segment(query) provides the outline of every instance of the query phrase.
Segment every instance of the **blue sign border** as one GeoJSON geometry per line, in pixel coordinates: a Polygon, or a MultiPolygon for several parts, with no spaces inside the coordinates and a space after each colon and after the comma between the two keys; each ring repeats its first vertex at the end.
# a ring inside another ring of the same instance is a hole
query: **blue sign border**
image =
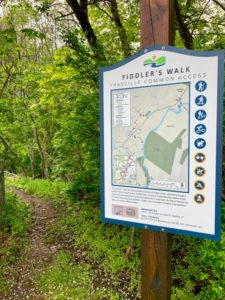
{"type": "Polygon", "coordinates": [[[100,151],[100,159],[101,167],[100,171],[101,181],[101,218],[103,222],[140,228],[150,229],[151,230],[196,237],[201,238],[205,238],[213,240],[220,240],[221,232],[221,200],[222,178],[222,158],[223,136],[223,109],[224,65],[224,50],[206,51],[195,51],[168,46],[153,46],[140,51],[128,58],[114,65],[101,68],[99,73],[100,81],[100,151]],[[107,71],[113,70],[130,62],[146,53],[155,50],[160,50],[200,57],[218,57],[218,67],[217,106],[217,135],[216,139],[217,143],[216,156],[216,178],[217,176],[215,195],[216,193],[215,226],[215,233],[214,235],[185,230],[176,229],[167,227],[156,226],[132,222],[106,218],[105,215],[105,193],[104,170],[104,118],[103,114],[104,110],[104,98],[103,94],[104,80],[103,74],[107,71]]]}

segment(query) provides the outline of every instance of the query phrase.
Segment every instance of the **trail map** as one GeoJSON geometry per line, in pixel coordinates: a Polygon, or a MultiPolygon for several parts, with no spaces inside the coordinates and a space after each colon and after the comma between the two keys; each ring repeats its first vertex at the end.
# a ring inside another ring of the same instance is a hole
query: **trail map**
{"type": "Polygon", "coordinates": [[[189,83],[174,84],[139,88],[133,89],[113,90],[111,103],[112,107],[112,185],[136,187],[150,189],[188,192],[189,178],[188,172],[189,150],[189,83]]]}

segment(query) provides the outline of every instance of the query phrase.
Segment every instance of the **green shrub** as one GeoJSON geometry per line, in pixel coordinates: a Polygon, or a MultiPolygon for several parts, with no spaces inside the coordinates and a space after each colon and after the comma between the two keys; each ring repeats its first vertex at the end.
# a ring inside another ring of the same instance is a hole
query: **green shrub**
{"type": "MultiPolygon", "coordinates": [[[[119,274],[128,274],[129,279],[127,283],[129,290],[135,292],[140,283],[140,239],[139,230],[136,231],[134,253],[129,261],[125,259],[125,254],[130,241],[131,228],[101,223],[100,216],[100,207],[94,201],[81,200],[74,203],[68,202],[64,206],[57,223],[48,232],[45,241],[49,243],[56,242],[66,236],[68,243],[80,251],[82,254],[81,260],[86,260],[98,265],[105,275],[115,281],[117,287],[119,274]]],[[[223,202],[223,207],[222,238],[220,242],[176,235],[173,236],[172,251],[172,299],[183,300],[190,300],[194,299],[201,300],[225,300],[225,205],[223,202]]],[[[59,199],[67,199],[67,189],[68,185],[62,184],[59,189],[53,187],[59,183],[40,180],[33,180],[23,179],[23,184],[20,179],[18,185],[27,191],[31,191],[33,194],[45,197],[49,196],[50,198],[59,197],[59,199]],[[40,191],[37,182],[41,185],[40,191]],[[35,188],[31,185],[34,184],[35,188]]],[[[110,299],[118,299],[116,298],[107,298],[110,299]]]]}
{"type": "Polygon", "coordinates": [[[58,200],[59,201],[64,199],[67,198],[67,189],[68,191],[70,185],[67,183],[60,181],[55,181],[39,179],[32,180],[31,178],[23,177],[18,177],[12,181],[12,177],[8,177],[6,182],[8,186],[13,186],[22,190],[31,195],[34,195],[41,198],[58,200]]]}
{"type": "Polygon", "coordinates": [[[0,231],[7,231],[11,233],[13,235],[24,235],[27,231],[29,225],[30,215],[28,211],[28,208],[26,204],[22,202],[17,200],[16,196],[12,193],[7,193],[5,203],[1,205],[0,210],[0,231]]]}
{"type": "Polygon", "coordinates": [[[21,259],[21,253],[24,253],[26,248],[27,243],[27,239],[26,235],[29,228],[31,217],[27,205],[17,199],[13,193],[6,192],[6,199],[5,203],[0,206],[0,298],[6,291],[12,287],[14,283],[12,278],[6,278],[4,275],[8,273],[7,269],[9,265],[16,263],[21,259]]]}

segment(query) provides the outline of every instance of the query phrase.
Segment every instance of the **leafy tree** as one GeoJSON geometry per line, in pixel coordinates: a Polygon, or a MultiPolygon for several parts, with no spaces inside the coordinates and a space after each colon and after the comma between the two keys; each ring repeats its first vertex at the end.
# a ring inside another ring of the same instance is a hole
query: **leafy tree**
{"type": "MultiPolygon", "coordinates": [[[[2,1],[0,36],[1,47],[0,56],[0,153],[6,155],[5,168],[16,173],[21,172],[32,177],[57,178],[73,182],[73,188],[71,192],[78,197],[86,197],[99,198],[99,118],[98,73],[99,66],[113,64],[137,51],[139,47],[140,36],[139,31],[139,0],[63,0],[40,0],[36,1],[26,0],[19,1],[2,1]]],[[[175,1],[176,7],[176,45],[192,49],[210,49],[225,48],[225,38],[223,29],[224,21],[224,6],[222,1],[186,0],[175,1]]]]}

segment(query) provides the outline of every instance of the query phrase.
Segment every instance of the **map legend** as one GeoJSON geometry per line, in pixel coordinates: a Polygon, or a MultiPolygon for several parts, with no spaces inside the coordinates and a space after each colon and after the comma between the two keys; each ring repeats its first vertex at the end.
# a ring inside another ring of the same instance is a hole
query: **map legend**
{"type": "Polygon", "coordinates": [[[113,97],[114,111],[114,125],[117,126],[130,126],[130,93],[128,92],[121,92],[119,93],[114,93],[113,97]]]}

